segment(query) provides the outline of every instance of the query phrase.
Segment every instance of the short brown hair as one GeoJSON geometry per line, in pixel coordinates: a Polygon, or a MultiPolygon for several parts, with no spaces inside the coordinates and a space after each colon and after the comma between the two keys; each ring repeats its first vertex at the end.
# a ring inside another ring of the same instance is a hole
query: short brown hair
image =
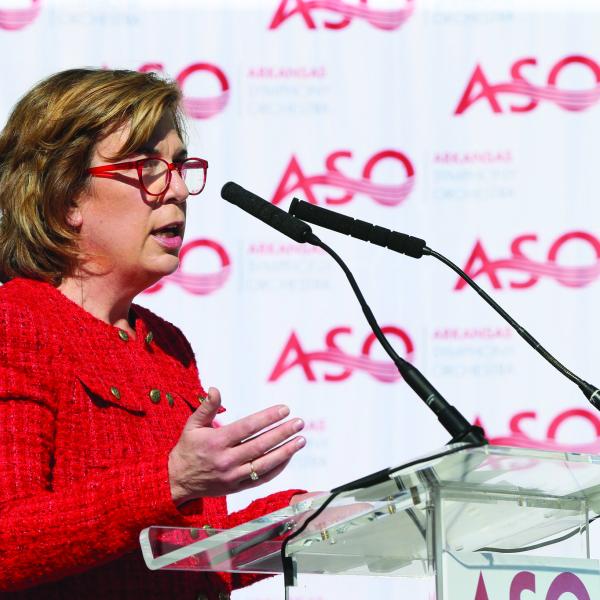
{"type": "Polygon", "coordinates": [[[77,233],[68,223],[67,217],[77,198],[89,182],[88,170],[95,144],[105,136],[127,123],[131,123],[129,137],[114,160],[121,160],[147,142],[162,116],[171,112],[180,137],[184,137],[180,90],[175,83],[163,79],[153,73],[142,73],[126,70],[72,69],[55,74],[39,83],[16,104],[0,137],[0,281],[20,276],[48,281],[58,285],[64,276],[72,274],[78,262],[77,233]]]}

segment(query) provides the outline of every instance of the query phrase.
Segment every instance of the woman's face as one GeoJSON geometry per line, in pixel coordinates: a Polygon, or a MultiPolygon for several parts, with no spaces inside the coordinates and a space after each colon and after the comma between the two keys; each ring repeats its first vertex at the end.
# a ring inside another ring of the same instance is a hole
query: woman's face
{"type": "MultiPolygon", "coordinates": [[[[119,171],[114,178],[92,177],[89,188],[80,196],[77,208],[72,213],[71,220],[80,230],[80,249],[83,253],[86,271],[111,276],[118,284],[141,291],[162,277],[176,270],[185,227],[187,187],[176,170],[172,171],[170,186],[161,197],[147,196],[140,187],[137,171],[133,170],[119,171]]],[[[172,162],[185,159],[187,154],[171,117],[165,116],[158,124],[147,144],[136,153],[117,162],[131,161],[150,156],[158,156],[172,162]]],[[[113,163],[110,158],[120,149],[128,137],[129,124],[107,136],[97,144],[90,165],[96,166],[113,163]]]]}

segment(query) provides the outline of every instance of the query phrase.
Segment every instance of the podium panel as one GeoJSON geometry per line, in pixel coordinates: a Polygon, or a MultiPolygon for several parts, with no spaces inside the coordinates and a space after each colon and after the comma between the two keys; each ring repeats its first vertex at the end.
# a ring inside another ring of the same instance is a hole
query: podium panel
{"type": "MultiPolygon", "coordinates": [[[[539,554],[576,559],[589,559],[588,523],[600,514],[600,457],[592,455],[489,446],[463,448],[457,445],[418,459],[405,466],[389,469],[384,480],[377,484],[341,492],[307,529],[289,541],[285,554],[293,559],[298,574],[307,573],[407,577],[436,577],[438,598],[442,599],[444,565],[448,555],[468,557],[518,554],[522,556],[539,554]]],[[[330,496],[326,494],[272,513],[229,530],[151,527],[141,532],[140,539],[145,560],[150,569],[267,573],[274,574],[283,572],[280,554],[283,540],[298,529],[330,496]]]]}

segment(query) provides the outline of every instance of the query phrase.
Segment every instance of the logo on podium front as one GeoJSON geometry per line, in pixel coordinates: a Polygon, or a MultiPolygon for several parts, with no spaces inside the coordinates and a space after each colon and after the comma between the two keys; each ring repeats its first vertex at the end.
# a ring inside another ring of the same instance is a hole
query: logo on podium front
{"type": "Polygon", "coordinates": [[[599,597],[600,587],[600,564],[598,560],[570,558],[541,557],[491,553],[487,552],[444,552],[443,564],[444,580],[444,600],[538,600],[593,600],[599,597]]]}

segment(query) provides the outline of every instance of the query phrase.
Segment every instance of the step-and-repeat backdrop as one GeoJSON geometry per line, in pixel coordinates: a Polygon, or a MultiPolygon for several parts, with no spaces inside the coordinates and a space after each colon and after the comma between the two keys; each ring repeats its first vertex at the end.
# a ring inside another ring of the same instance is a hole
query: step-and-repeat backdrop
{"type": "MultiPolygon", "coordinates": [[[[189,222],[179,270],[139,297],[139,301],[180,326],[192,342],[204,383],[220,387],[228,410],[221,418],[224,423],[274,403],[285,402],[306,421],[308,445],[281,476],[262,490],[299,486],[321,491],[444,445],[449,437],[397,374],[370,331],[342,273],[324,252],[289,240],[219,199],[221,185],[232,179],[286,210],[293,197],[426,239],[428,246],[450,257],[574,371],[597,385],[600,381],[600,204],[598,200],[600,165],[600,9],[595,2],[572,1],[393,0],[125,1],[2,0],[0,4],[0,47],[3,78],[0,106],[3,121],[17,98],[41,78],[59,70],[81,66],[153,70],[177,80],[183,90],[190,131],[190,153],[210,161],[206,192],[189,200],[189,222]]],[[[576,388],[546,363],[454,274],[432,258],[412,259],[329,232],[316,232],[348,261],[396,351],[419,367],[467,418],[482,425],[493,443],[600,453],[600,417],[576,388]]],[[[399,583],[375,579],[307,578],[293,597],[302,600],[401,596],[399,583]]],[[[236,598],[267,600],[281,597],[280,578],[237,593],[236,598]]],[[[239,507],[256,493],[231,498],[231,507],[239,507]]]]}

